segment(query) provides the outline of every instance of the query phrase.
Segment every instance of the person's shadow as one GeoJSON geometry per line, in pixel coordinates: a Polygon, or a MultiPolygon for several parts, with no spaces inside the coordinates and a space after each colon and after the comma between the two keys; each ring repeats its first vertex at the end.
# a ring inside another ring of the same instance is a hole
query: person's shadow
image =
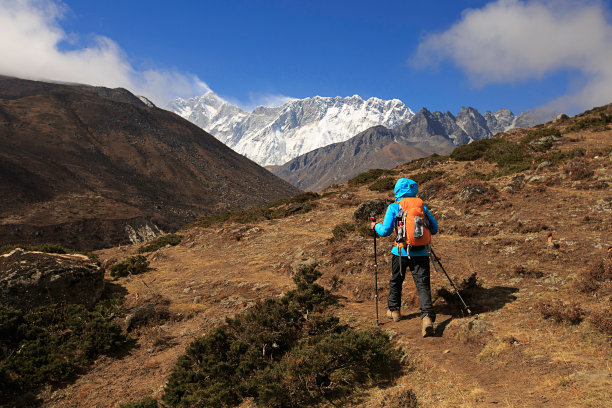
{"type": "MultiPolygon", "coordinates": [[[[490,288],[484,288],[478,283],[474,275],[462,283],[459,288],[459,293],[473,315],[491,312],[502,308],[507,304],[516,300],[518,298],[513,294],[518,292],[518,288],[503,286],[497,286],[490,288]]],[[[454,290],[452,292],[442,288],[437,291],[434,301],[436,312],[442,315],[450,315],[451,317],[441,322],[436,325],[435,336],[441,337],[448,324],[455,318],[461,318],[470,316],[458,295],[454,290]]]]}

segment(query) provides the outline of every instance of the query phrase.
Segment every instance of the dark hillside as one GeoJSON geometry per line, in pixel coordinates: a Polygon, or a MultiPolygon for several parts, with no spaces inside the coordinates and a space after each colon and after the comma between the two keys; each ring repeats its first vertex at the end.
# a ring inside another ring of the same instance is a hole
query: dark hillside
{"type": "Polygon", "coordinates": [[[296,194],[298,190],[244,157],[236,153],[196,126],[170,112],[146,105],[138,98],[125,90],[36,82],[0,76],[0,215],[0,243],[29,243],[57,241],[76,248],[89,248],[120,243],[126,240],[125,227],[129,224],[136,232],[149,221],[166,230],[172,230],[197,217],[226,209],[251,207],[296,194]]]}

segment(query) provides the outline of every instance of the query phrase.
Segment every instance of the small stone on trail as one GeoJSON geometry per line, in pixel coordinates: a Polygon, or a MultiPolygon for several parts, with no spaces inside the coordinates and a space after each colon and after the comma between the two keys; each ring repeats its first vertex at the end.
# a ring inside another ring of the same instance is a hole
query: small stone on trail
{"type": "Polygon", "coordinates": [[[443,353],[443,354],[447,354],[450,353],[450,349],[446,349],[448,350],[444,350],[443,353]]]}

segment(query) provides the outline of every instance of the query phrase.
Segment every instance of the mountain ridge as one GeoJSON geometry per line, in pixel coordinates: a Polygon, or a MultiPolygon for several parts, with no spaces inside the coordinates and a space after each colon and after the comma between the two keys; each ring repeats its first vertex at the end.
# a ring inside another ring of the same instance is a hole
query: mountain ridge
{"type": "Polygon", "coordinates": [[[406,162],[433,154],[448,154],[456,147],[477,140],[489,138],[493,136],[489,126],[499,129],[510,129],[520,116],[514,116],[508,109],[501,109],[494,114],[488,111],[483,116],[475,108],[465,107],[455,116],[449,112],[431,112],[423,107],[408,123],[389,129],[379,126],[368,129],[345,141],[314,150],[296,158],[280,166],[267,167],[275,174],[301,189],[309,191],[317,191],[330,185],[344,182],[360,173],[373,168],[389,169],[406,162]]]}
{"type": "MultiPolygon", "coordinates": [[[[358,95],[347,97],[325,97],[317,96],[301,99],[293,99],[280,106],[274,107],[259,106],[248,112],[226,101],[210,90],[201,96],[187,99],[177,98],[168,104],[167,108],[204,129],[231,148],[264,166],[280,166],[301,155],[319,148],[346,141],[369,128],[381,125],[391,129],[408,125],[416,115],[399,99],[384,100],[374,97],[364,100],[358,95]]],[[[557,114],[550,113],[542,115],[535,111],[526,111],[516,115],[504,107],[495,112],[487,111],[482,115],[473,107],[463,107],[456,116],[449,112],[430,112],[425,108],[420,109],[435,115],[438,122],[446,122],[445,127],[456,146],[491,136],[516,127],[528,127],[553,119],[557,114]]]]}
{"type": "Polygon", "coordinates": [[[57,241],[71,248],[86,249],[124,242],[127,238],[127,229],[152,223],[166,230],[174,230],[195,217],[229,209],[261,205],[267,202],[297,194],[298,190],[226,146],[197,126],[166,110],[149,106],[127,90],[40,82],[8,77],[0,77],[0,141],[3,147],[0,153],[0,190],[2,194],[0,226],[0,242],[25,244],[57,241]]]}
{"type": "Polygon", "coordinates": [[[250,113],[230,104],[210,91],[200,97],[195,97],[187,100],[178,98],[168,105],[168,109],[191,121],[209,132],[231,148],[263,165],[279,165],[299,155],[323,146],[343,141],[368,128],[377,125],[392,127],[408,122],[414,113],[398,99],[384,100],[377,98],[362,99],[358,94],[350,97],[316,97],[292,100],[279,107],[257,107],[250,113]]]}

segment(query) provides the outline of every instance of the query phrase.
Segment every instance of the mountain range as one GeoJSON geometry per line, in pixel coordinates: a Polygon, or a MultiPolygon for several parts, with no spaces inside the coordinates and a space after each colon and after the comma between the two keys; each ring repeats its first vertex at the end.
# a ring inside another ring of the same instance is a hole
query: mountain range
{"type": "Polygon", "coordinates": [[[89,249],[125,242],[140,235],[138,231],[153,233],[159,229],[171,231],[200,216],[222,211],[252,207],[297,194],[297,189],[245,157],[233,151],[197,126],[170,112],[156,107],[147,100],[135,96],[127,90],[31,81],[0,76],[0,244],[26,244],[56,242],[75,249],[89,249]]]}
{"type": "Polygon", "coordinates": [[[316,97],[292,100],[279,107],[257,107],[251,112],[247,112],[227,102],[209,90],[204,96],[187,99],[177,98],[168,105],[168,109],[206,130],[231,148],[262,165],[280,165],[300,155],[321,147],[346,140],[360,132],[378,124],[390,128],[409,122],[415,114],[399,100],[383,100],[376,98],[364,100],[357,95],[350,97],[316,97]]]}
{"type": "Polygon", "coordinates": [[[268,167],[272,172],[301,189],[315,191],[336,183],[342,183],[364,171],[374,168],[382,168],[389,169],[406,162],[433,154],[448,154],[456,147],[477,140],[489,138],[499,131],[511,129],[527,121],[524,115],[514,116],[508,109],[502,109],[495,113],[487,112],[482,116],[476,109],[463,107],[456,117],[449,112],[431,112],[423,108],[408,123],[389,129],[382,126],[373,127],[344,142],[334,144],[320,148],[300,156],[281,166],[268,167]]]}
{"type": "MultiPolygon", "coordinates": [[[[350,97],[316,97],[292,100],[278,107],[257,107],[251,112],[247,112],[217,96],[212,90],[201,96],[188,99],[177,98],[170,103],[167,108],[202,128],[236,151],[264,166],[285,166],[283,171],[273,170],[291,183],[301,179],[301,175],[287,173],[286,163],[300,156],[330,145],[347,141],[356,135],[373,127],[380,126],[392,129],[407,125],[416,115],[399,99],[386,100],[371,98],[364,100],[358,95],[350,97]]],[[[436,112],[423,133],[418,134],[419,125],[409,131],[412,142],[416,142],[426,152],[441,152],[450,150],[449,140],[456,146],[492,136],[497,133],[517,127],[526,128],[552,119],[556,115],[528,110],[515,116],[510,110],[503,108],[494,113],[487,111],[482,116],[475,108],[465,107],[455,116],[448,112],[436,112]],[[443,137],[446,148],[439,148],[440,141],[431,140],[432,135],[443,137]]],[[[398,152],[393,156],[413,158],[424,152],[408,148],[408,155],[398,152]]],[[[315,187],[299,183],[295,186],[308,189],[315,187]]],[[[383,167],[389,167],[400,163],[394,162],[383,167]]],[[[406,138],[398,137],[398,142],[406,138]]],[[[337,181],[346,181],[342,177],[337,181]]]]}

